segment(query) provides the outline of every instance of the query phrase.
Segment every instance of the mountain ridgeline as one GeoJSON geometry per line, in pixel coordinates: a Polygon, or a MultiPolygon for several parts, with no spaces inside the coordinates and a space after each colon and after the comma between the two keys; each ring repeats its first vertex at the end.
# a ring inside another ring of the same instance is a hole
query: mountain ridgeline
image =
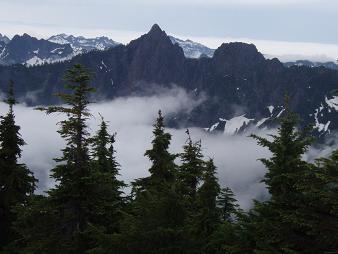
{"type": "Polygon", "coordinates": [[[38,65],[64,61],[72,59],[74,56],[95,50],[104,50],[120,44],[106,37],[86,38],[81,36],[77,37],[71,35],[61,34],[53,36],[47,39],[38,39],[25,33],[22,35],[15,35],[11,40],[7,37],[0,34],[0,64],[5,65],[22,64],[28,66],[38,65]]]}
{"type": "Polygon", "coordinates": [[[276,121],[283,113],[283,98],[286,93],[290,96],[290,105],[303,119],[303,125],[312,124],[318,135],[330,134],[338,128],[338,120],[336,115],[338,108],[338,97],[333,96],[332,91],[338,87],[338,71],[322,67],[292,66],[287,68],[277,59],[265,59],[254,45],[237,42],[223,44],[214,52],[213,57],[187,58],[182,48],[169,37],[156,23],[148,33],[126,45],[120,44],[103,51],[91,51],[87,53],[78,55],[64,62],[28,67],[22,65],[0,66],[0,87],[3,92],[9,79],[13,80],[16,84],[16,93],[20,99],[30,105],[49,104],[60,103],[52,94],[63,90],[63,73],[71,66],[76,63],[83,64],[92,71],[93,79],[92,84],[97,90],[94,100],[98,101],[123,96],[152,94],[159,89],[177,86],[183,88],[197,98],[203,95],[205,99],[190,112],[168,117],[167,121],[170,126],[196,126],[204,128],[208,131],[223,131],[232,135],[253,126],[262,127],[275,125],[276,121]]]}

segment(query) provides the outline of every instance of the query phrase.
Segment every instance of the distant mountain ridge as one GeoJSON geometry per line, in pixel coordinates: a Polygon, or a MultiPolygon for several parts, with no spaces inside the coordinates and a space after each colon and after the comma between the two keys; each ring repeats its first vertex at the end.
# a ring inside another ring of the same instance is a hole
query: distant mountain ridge
{"type": "MultiPolygon", "coordinates": [[[[105,50],[112,47],[115,47],[122,44],[104,36],[93,38],[86,38],[82,36],[76,36],[64,34],[60,34],[52,36],[47,39],[38,39],[27,34],[19,35],[14,36],[11,41],[7,36],[0,34],[0,65],[6,65],[21,64],[31,66],[58,62],[67,61],[80,54],[86,53],[93,50],[105,50]]],[[[183,40],[170,36],[170,38],[173,44],[178,44],[183,49],[184,53],[187,58],[212,57],[215,50],[207,47],[199,43],[188,40],[183,40]]]]}
{"type": "MultiPolygon", "coordinates": [[[[53,35],[47,39],[38,39],[27,34],[19,35],[14,36],[11,41],[7,36],[0,34],[0,65],[5,65],[22,64],[30,66],[52,63],[65,61],[71,59],[77,55],[85,53],[94,50],[104,50],[122,44],[104,36],[93,38],[86,38],[82,36],[77,36],[62,34],[53,35]]],[[[212,57],[215,50],[199,43],[188,40],[183,40],[170,36],[170,38],[173,44],[178,44],[183,49],[184,53],[187,58],[212,57]]]]}
{"type": "Polygon", "coordinates": [[[114,47],[122,43],[120,43],[115,41],[104,36],[93,38],[86,38],[82,36],[80,36],[76,37],[72,35],[63,34],[60,34],[52,36],[46,40],[48,40],[48,41],[64,45],[64,44],[68,44],[73,48],[74,52],[78,52],[83,53],[93,50],[105,50],[111,47],[114,47]]]}
{"type": "Polygon", "coordinates": [[[53,36],[46,40],[44,39],[38,39],[27,34],[20,35],[16,35],[10,40],[8,37],[0,35],[0,64],[4,65],[23,64],[29,66],[60,62],[72,59],[74,56],[94,50],[105,50],[111,47],[114,47],[120,44],[106,37],[86,38],[81,36],[77,37],[71,35],[61,34],[53,36]]]}
{"type": "Polygon", "coordinates": [[[59,103],[57,98],[52,94],[63,90],[63,75],[66,70],[75,63],[84,64],[93,74],[92,83],[97,91],[93,100],[97,101],[125,96],[151,94],[158,89],[169,88],[174,85],[182,88],[198,99],[201,94],[206,99],[190,112],[166,117],[169,126],[189,127],[194,126],[204,128],[210,132],[222,131],[227,135],[249,130],[253,127],[265,128],[275,126],[277,120],[284,114],[283,99],[286,91],[291,98],[291,106],[301,117],[303,125],[313,124],[315,132],[320,136],[325,136],[338,130],[338,97],[333,95],[332,91],[338,87],[338,71],[322,67],[293,66],[287,67],[277,59],[265,59],[253,44],[239,43],[224,43],[216,49],[212,57],[187,58],[183,49],[168,36],[158,25],[154,25],[148,33],[132,41],[127,45],[118,45],[103,51],[93,51],[75,56],[71,60],[50,65],[36,66],[28,68],[20,65],[6,66],[0,66],[0,90],[5,91],[9,78],[15,81],[16,92],[20,100],[32,105],[59,103]]]}
{"type": "Polygon", "coordinates": [[[338,70],[338,64],[333,62],[315,62],[307,60],[296,60],[298,61],[290,62],[285,62],[284,65],[288,67],[295,66],[300,66],[317,67],[323,67],[331,69],[338,70]]]}
{"type": "MultiPolygon", "coordinates": [[[[12,40],[0,33],[0,65],[23,64],[29,66],[60,62],[72,59],[76,55],[85,53],[94,50],[104,50],[122,44],[104,36],[92,38],[86,38],[82,36],[76,36],[64,34],[53,35],[47,39],[38,39],[27,34],[13,36],[15,46],[12,46],[12,40]],[[39,54],[41,46],[42,48],[43,53],[39,54]],[[51,51],[45,51],[46,47],[51,51]],[[53,44],[48,44],[48,42],[55,43],[53,44]],[[71,48],[71,51],[67,45],[68,44],[71,48]],[[16,48],[20,48],[19,52],[16,48]]],[[[185,57],[190,58],[213,57],[215,50],[208,47],[200,43],[189,40],[183,40],[173,36],[168,36],[173,44],[178,44],[183,50],[185,57]]],[[[301,66],[318,67],[322,66],[328,68],[338,70],[338,64],[331,62],[315,62],[307,60],[298,60],[296,61],[283,62],[286,67],[297,66],[301,66]]]]}

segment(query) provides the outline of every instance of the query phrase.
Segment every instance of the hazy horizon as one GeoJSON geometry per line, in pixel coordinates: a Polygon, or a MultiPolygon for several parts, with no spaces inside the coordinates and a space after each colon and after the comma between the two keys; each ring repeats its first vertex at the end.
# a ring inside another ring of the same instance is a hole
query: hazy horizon
{"type": "Polygon", "coordinates": [[[27,33],[38,38],[44,38],[61,33],[80,35],[87,37],[106,36],[114,40],[125,44],[147,32],[154,23],[158,24],[169,34],[184,39],[189,39],[203,44],[211,48],[217,48],[222,42],[239,41],[254,43],[263,54],[277,56],[283,60],[308,59],[318,61],[335,61],[338,57],[338,38],[334,32],[335,26],[333,20],[338,14],[338,3],[327,0],[299,0],[291,1],[269,0],[241,0],[237,1],[229,0],[193,1],[189,0],[177,1],[166,1],[141,0],[136,3],[130,0],[123,1],[119,0],[110,1],[104,0],[95,1],[91,0],[81,1],[77,0],[69,1],[32,0],[23,2],[19,0],[5,0],[0,2],[0,33],[11,37],[17,34],[27,33]]]}

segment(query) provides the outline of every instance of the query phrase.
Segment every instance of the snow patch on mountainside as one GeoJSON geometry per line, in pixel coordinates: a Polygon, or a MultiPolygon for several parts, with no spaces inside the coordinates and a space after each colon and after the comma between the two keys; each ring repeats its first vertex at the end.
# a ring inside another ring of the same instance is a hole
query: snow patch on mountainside
{"type": "Polygon", "coordinates": [[[270,119],[269,116],[268,118],[264,118],[257,122],[256,127],[260,127],[263,123],[269,119],[270,119]]]}
{"type": "Polygon", "coordinates": [[[177,44],[182,48],[184,53],[187,58],[200,58],[201,56],[212,57],[214,53],[215,50],[207,47],[206,46],[196,42],[194,42],[190,40],[183,40],[176,38],[172,36],[169,36],[170,39],[173,44],[177,44]]]}
{"type": "Polygon", "coordinates": [[[103,37],[90,38],[86,38],[81,36],[77,37],[72,35],[60,34],[52,36],[48,39],[48,41],[60,44],[69,44],[73,48],[74,52],[78,54],[93,50],[104,50],[121,44],[112,40],[107,37],[101,36],[103,37]]]}
{"type": "Polygon", "coordinates": [[[327,99],[329,98],[325,97],[325,101],[327,105],[331,108],[332,108],[336,111],[338,111],[338,96],[335,96],[331,99],[327,99]]]}
{"type": "Polygon", "coordinates": [[[30,59],[26,61],[26,64],[27,66],[40,65],[44,63],[44,60],[36,56],[35,56],[30,59]]]}
{"type": "Polygon", "coordinates": [[[324,124],[325,123],[320,123],[318,119],[318,115],[321,110],[322,110],[321,107],[318,110],[317,108],[314,114],[315,122],[314,130],[315,128],[316,130],[317,128],[318,132],[327,132],[328,130],[329,124],[330,126],[331,121],[328,121],[328,122],[324,124]]]}
{"type": "Polygon", "coordinates": [[[42,59],[37,56],[35,56],[31,58],[24,63],[24,65],[29,66],[27,67],[33,66],[47,64],[62,62],[70,60],[76,55],[72,54],[69,54],[68,56],[64,57],[53,56],[48,58],[44,58],[42,59]]]}
{"type": "Polygon", "coordinates": [[[286,109],[282,109],[278,114],[276,117],[277,118],[279,118],[285,110],[286,109]]]}
{"type": "Polygon", "coordinates": [[[220,118],[220,121],[225,121],[224,134],[228,135],[232,135],[237,133],[243,125],[246,125],[250,122],[254,120],[255,119],[249,119],[245,117],[245,113],[244,115],[238,116],[233,118],[229,120],[224,119],[220,118]]]}
{"type": "Polygon", "coordinates": [[[274,107],[275,106],[271,105],[267,107],[271,115],[273,113],[274,107]]]}
{"type": "Polygon", "coordinates": [[[219,122],[216,123],[209,128],[208,131],[212,132],[219,126],[219,122]]]}

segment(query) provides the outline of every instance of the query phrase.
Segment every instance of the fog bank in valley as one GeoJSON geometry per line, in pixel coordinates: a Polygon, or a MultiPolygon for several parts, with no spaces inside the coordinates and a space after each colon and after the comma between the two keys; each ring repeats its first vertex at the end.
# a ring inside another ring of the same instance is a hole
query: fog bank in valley
{"type": "MultiPolygon", "coordinates": [[[[151,147],[151,140],[153,139],[152,126],[156,118],[159,108],[163,111],[164,116],[170,114],[183,111],[188,112],[201,102],[204,98],[197,98],[180,89],[175,88],[152,96],[144,97],[134,97],[120,98],[110,101],[90,105],[93,117],[89,120],[89,128],[91,133],[95,132],[100,121],[99,113],[108,121],[110,132],[117,132],[116,148],[118,161],[121,165],[120,177],[128,183],[136,178],[147,176],[150,163],[144,155],[145,150],[151,147]]],[[[209,134],[199,128],[189,128],[193,139],[202,141],[203,153],[206,158],[213,158],[218,169],[218,177],[222,186],[228,186],[232,188],[242,208],[247,209],[252,203],[252,199],[263,199],[269,196],[261,180],[266,170],[258,158],[265,158],[270,156],[269,151],[257,145],[256,141],[245,135],[228,136],[222,133],[216,134],[209,134]]],[[[54,114],[47,116],[43,113],[25,105],[15,105],[16,122],[21,126],[21,133],[27,144],[23,149],[22,161],[27,164],[39,180],[39,192],[46,190],[54,185],[53,180],[49,178],[49,171],[55,164],[53,159],[61,154],[60,150],[63,146],[64,142],[56,131],[58,130],[57,122],[61,120],[63,116],[54,114]]],[[[173,135],[170,150],[174,153],[180,153],[187,137],[184,129],[166,129],[173,135]]],[[[263,136],[272,133],[276,130],[252,130],[263,136]]],[[[3,115],[7,111],[7,107],[4,103],[0,103],[0,114],[3,115]]],[[[312,149],[310,154],[311,158],[324,151],[312,149]]]]}

